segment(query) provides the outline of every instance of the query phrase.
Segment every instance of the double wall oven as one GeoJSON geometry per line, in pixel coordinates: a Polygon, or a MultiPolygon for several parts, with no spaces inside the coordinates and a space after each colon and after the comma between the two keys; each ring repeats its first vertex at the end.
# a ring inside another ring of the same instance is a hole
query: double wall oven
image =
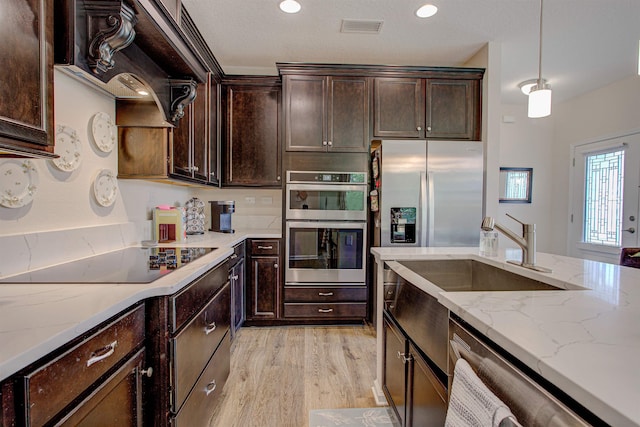
{"type": "Polygon", "coordinates": [[[349,286],[364,286],[366,278],[366,252],[367,184],[366,173],[288,171],[286,187],[286,256],[285,281],[287,286],[315,286],[322,285],[349,286]]]}

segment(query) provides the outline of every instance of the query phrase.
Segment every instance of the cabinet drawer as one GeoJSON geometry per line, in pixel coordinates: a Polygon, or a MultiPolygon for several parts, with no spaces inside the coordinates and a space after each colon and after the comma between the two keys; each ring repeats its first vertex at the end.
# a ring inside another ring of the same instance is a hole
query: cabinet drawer
{"type": "Polygon", "coordinates": [[[218,348],[206,367],[186,401],[179,412],[173,420],[172,425],[175,427],[188,427],[201,425],[205,425],[209,419],[220,399],[222,391],[230,372],[230,335],[226,334],[218,348]]]}
{"type": "Polygon", "coordinates": [[[304,302],[308,303],[315,302],[365,302],[367,297],[367,288],[364,286],[342,287],[331,287],[327,286],[321,287],[299,286],[285,286],[285,303],[296,302],[304,302]]]}
{"type": "Polygon", "coordinates": [[[121,427],[134,427],[142,425],[142,389],[141,372],[143,368],[145,354],[144,349],[134,355],[83,401],[67,414],[64,419],[57,421],[55,425],[66,426],[101,426],[107,420],[111,425],[121,427]]]}
{"type": "Polygon", "coordinates": [[[24,377],[26,419],[33,425],[42,425],[59,412],[128,354],[143,343],[145,335],[145,313],[143,304],[119,318],[109,325],[52,361],[35,371],[24,377]]]}
{"type": "Polygon", "coordinates": [[[228,283],[210,302],[176,337],[171,340],[173,368],[172,372],[174,389],[172,406],[176,412],[185,400],[195,382],[227,331],[230,325],[230,287],[228,283]]]}
{"type": "Polygon", "coordinates": [[[172,311],[171,330],[172,333],[180,329],[189,318],[200,310],[204,303],[210,299],[224,284],[228,282],[228,262],[223,262],[197,280],[181,292],[170,298],[170,306],[172,311]]]}
{"type": "Polygon", "coordinates": [[[251,245],[251,256],[270,255],[279,255],[279,240],[252,240],[251,245]]]}
{"type": "Polygon", "coordinates": [[[284,303],[284,318],[290,318],[362,318],[366,317],[366,303],[284,303]]]}

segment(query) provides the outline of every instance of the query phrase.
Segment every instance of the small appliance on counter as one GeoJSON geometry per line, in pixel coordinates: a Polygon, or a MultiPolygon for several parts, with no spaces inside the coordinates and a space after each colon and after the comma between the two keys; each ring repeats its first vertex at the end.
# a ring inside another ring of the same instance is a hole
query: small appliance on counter
{"type": "Polygon", "coordinates": [[[210,201],[211,209],[211,226],[210,231],[226,233],[234,233],[231,222],[231,216],[235,210],[235,201],[210,201]]]}

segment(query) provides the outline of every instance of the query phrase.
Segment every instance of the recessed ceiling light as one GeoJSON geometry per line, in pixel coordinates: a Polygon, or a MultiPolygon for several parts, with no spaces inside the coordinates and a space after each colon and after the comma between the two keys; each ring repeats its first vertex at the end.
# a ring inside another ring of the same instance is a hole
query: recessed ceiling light
{"type": "Polygon", "coordinates": [[[301,9],[301,5],[295,0],[283,0],[279,5],[280,8],[283,12],[292,14],[295,13],[299,12],[301,9]]]}
{"type": "Polygon", "coordinates": [[[420,17],[421,18],[427,18],[432,16],[436,14],[438,10],[438,8],[434,5],[430,4],[426,4],[422,6],[416,11],[416,16],[420,17]]]}

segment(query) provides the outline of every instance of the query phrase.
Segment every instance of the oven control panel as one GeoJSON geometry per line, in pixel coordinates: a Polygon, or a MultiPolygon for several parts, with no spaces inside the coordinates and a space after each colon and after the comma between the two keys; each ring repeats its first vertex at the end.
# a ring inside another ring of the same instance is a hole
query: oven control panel
{"type": "Polygon", "coordinates": [[[318,183],[349,184],[359,184],[357,183],[366,184],[366,173],[362,172],[329,172],[307,171],[287,171],[287,183],[318,183]]]}

